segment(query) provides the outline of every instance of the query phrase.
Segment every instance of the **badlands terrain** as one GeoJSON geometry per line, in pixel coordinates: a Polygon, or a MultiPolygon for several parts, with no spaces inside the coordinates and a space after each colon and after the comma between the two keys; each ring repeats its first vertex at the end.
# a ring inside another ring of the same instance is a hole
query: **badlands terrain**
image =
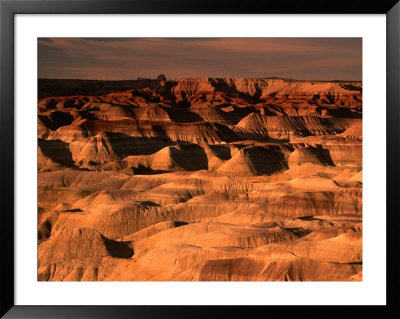
{"type": "Polygon", "coordinates": [[[161,76],[156,80],[143,79],[131,81],[39,80],[38,123],[38,281],[358,281],[362,279],[362,82],[309,82],[275,78],[255,79],[221,78],[198,78],[167,80],[161,76]]]}

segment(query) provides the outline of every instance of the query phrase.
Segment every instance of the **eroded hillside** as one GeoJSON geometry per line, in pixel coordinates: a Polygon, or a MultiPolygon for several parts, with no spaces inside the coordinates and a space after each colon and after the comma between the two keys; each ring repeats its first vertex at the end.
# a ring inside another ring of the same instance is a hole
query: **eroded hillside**
{"type": "Polygon", "coordinates": [[[47,80],[41,89],[38,110],[38,279],[56,281],[71,280],[152,281],[241,280],[251,281],[318,280],[362,280],[362,86],[360,82],[311,82],[277,79],[192,78],[173,81],[125,81],[121,91],[115,83],[106,88],[85,87],[79,90],[72,80],[53,84],[47,80]],[[52,96],[58,92],[66,92],[68,96],[52,96]],[[73,95],[88,91],[93,95],[73,95]]]}

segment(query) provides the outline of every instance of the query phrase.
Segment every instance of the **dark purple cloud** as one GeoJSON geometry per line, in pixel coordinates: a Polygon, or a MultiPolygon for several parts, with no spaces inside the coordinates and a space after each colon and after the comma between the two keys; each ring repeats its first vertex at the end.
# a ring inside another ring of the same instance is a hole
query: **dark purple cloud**
{"type": "Polygon", "coordinates": [[[309,80],[362,80],[362,38],[356,38],[40,38],[38,42],[38,73],[40,78],[70,78],[115,80],[142,77],[154,78],[161,72],[171,79],[186,77],[268,77],[275,76],[309,80]]]}

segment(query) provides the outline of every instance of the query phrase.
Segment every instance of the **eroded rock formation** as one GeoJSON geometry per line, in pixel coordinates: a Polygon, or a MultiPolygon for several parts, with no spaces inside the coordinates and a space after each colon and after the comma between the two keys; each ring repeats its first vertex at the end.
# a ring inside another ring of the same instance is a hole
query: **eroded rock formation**
{"type": "Polygon", "coordinates": [[[169,80],[160,75],[156,80],[106,81],[39,80],[38,120],[38,279],[54,281],[83,280],[206,280],[265,280],[272,281],[295,280],[362,280],[362,86],[360,82],[311,82],[277,79],[200,78],[169,80]]]}

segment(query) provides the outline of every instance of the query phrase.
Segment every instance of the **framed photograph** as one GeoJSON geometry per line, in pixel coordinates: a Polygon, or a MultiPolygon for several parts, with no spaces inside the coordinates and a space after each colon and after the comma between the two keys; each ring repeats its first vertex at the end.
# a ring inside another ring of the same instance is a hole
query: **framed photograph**
{"type": "Polygon", "coordinates": [[[397,209],[396,193],[399,125],[399,92],[400,4],[396,1],[299,1],[231,3],[211,2],[95,0],[59,1],[0,1],[1,34],[0,113],[3,231],[1,315],[5,318],[138,318],[191,317],[269,314],[306,316],[312,312],[347,317],[363,314],[391,318],[399,315],[397,286],[398,282],[395,272],[397,209]]]}

